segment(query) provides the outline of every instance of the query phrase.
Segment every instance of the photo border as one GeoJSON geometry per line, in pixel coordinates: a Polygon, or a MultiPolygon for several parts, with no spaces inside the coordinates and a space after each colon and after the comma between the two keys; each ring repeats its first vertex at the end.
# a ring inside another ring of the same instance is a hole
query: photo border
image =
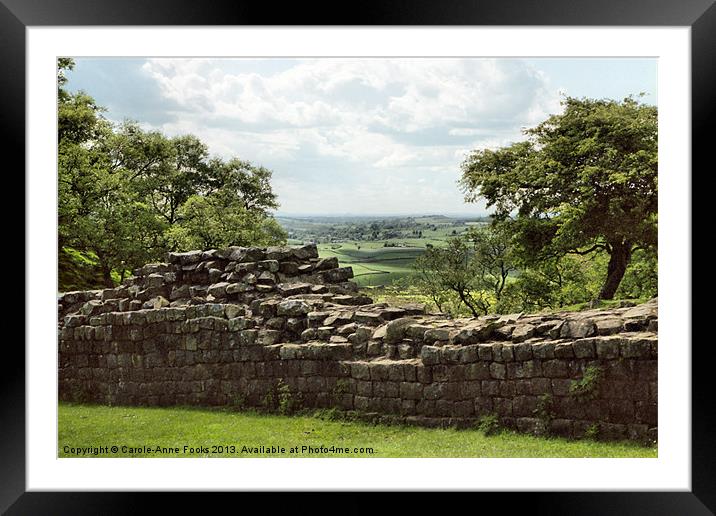
{"type": "MultiPolygon", "coordinates": [[[[713,145],[713,93],[716,89],[716,76],[712,66],[716,61],[716,8],[711,1],[671,2],[667,0],[633,0],[627,5],[617,0],[594,1],[506,2],[447,4],[440,2],[414,1],[362,3],[355,13],[342,19],[333,13],[336,4],[313,2],[310,7],[297,3],[276,9],[269,5],[217,2],[203,10],[197,2],[182,0],[135,3],[128,0],[100,3],[89,0],[0,0],[0,60],[3,72],[0,76],[4,136],[2,145],[6,156],[16,156],[25,145],[25,30],[27,26],[138,25],[407,25],[488,25],[611,26],[678,25],[691,27],[692,73],[692,160],[705,168],[707,148],[713,145]]],[[[543,509],[555,514],[630,514],[638,512],[653,514],[710,514],[716,503],[714,468],[716,461],[712,439],[714,418],[712,404],[711,364],[708,346],[692,347],[692,492],[608,493],[474,493],[483,499],[487,496],[502,501],[508,496],[511,509],[543,509]]],[[[25,443],[25,354],[19,346],[7,345],[4,363],[14,365],[3,370],[2,438],[0,442],[0,510],[10,509],[8,514],[76,514],[85,512],[111,514],[149,507],[149,500],[186,508],[206,497],[179,493],[133,493],[26,492],[25,443]]],[[[372,509],[358,493],[350,493],[343,503],[361,512],[372,509]]],[[[424,497],[413,494],[411,503],[424,508],[424,497]]],[[[24,299],[26,311],[31,309],[30,300],[24,299]]],[[[18,157],[24,171],[25,154],[18,157]]]]}

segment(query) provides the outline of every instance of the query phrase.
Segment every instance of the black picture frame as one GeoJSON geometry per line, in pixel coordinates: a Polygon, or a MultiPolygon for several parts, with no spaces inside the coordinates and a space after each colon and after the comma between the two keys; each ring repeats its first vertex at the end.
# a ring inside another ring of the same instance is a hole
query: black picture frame
{"type": "MultiPolygon", "coordinates": [[[[143,25],[359,25],[646,26],[687,26],[691,28],[692,76],[692,180],[696,168],[705,176],[709,148],[713,140],[714,92],[716,88],[716,7],[713,0],[546,0],[436,1],[420,0],[364,1],[347,9],[336,2],[287,3],[278,7],[267,2],[167,0],[139,1],[127,0],[0,0],[0,94],[3,156],[19,158],[16,170],[24,170],[25,126],[25,31],[28,26],[143,25]]],[[[713,373],[707,341],[704,346],[692,346],[692,490],[688,492],[595,492],[473,493],[467,504],[487,511],[489,500],[515,511],[555,514],[712,514],[716,507],[716,457],[712,440],[715,411],[711,399],[713,373]]],[[[118,514],[144,512],[159,500],[165,513],[174,508],[208,507],[190,493],[76,492],[26,492],[25,439],[25,351],[15,342],[7,342],[3,351],[0,430],[0,510],[12,514],[118,514]]],[[[375,510],[375,504],[352,492],[341,501],[341,512],[365,512],[375,510]]],[[[401,503],[401,510],[423,507],[435,497],[416,494],[401,503]]],[[[265,505],[268,495],[252,495],[248,501],[244,492],[240,506],[246,511],[252,501],[265,505]]],[[[305,508],[317,513],[323,508],[336,510],[335,502],[318,503],[312,500],[305,508]]],[[[291,506],[303,506],[306,493],[292,493],[291,506]]],[[[678,345],[690,346],[693,337],[687,332],[687,339],[678,345]]],[[[453,499],[447,507],[457,508],[461,502],[453,499]]],[[[275,501],[268,504],[289,508],[275,501]]],[[[223,498],[237,495],[213,494],[223,498]]],[[[216,508],[222,500],[212,500],[216,508]]]]}

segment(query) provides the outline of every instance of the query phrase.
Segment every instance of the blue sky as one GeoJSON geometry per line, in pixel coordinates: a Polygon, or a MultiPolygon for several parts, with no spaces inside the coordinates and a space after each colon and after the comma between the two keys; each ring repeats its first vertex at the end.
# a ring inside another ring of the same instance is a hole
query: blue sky
{"type": "Polygon", "coordinates": [[[484,203],[465,204],[456,183],[465,154],[476,148],[495,148],[522,139],[522,129],[536,125],[550,114],[559,112],[561,95],[619,99],[631,94],[646,93],[645,102],[656,104],[657,63],[655,59],[561,58],[503,59],[498,58],[304,59],[181,59],[77,58],[75,69],[68,74],[70,91],[85,90],[107,109],[105,117],[118,122],[128,118],[169,135],[193,133],[207,143],[211,153],[225,158],[236,156],[273,170],[273,184],[284,214],[485,214],[484,203]]]}

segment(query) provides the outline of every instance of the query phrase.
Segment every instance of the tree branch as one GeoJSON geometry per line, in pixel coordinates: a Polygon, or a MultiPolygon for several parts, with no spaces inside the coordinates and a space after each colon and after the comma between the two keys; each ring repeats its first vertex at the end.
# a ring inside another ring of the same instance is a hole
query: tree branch
{"type": "Polygon", "coordinates": [[[567,251],[568,254],[572,254],[583,255],[589,254],[595,251],[600,249],[603,250],[608,250],[605,244],[596,244],[594,245],[588,249],[581,251],[577,250],[573,250],[567,251]]]}

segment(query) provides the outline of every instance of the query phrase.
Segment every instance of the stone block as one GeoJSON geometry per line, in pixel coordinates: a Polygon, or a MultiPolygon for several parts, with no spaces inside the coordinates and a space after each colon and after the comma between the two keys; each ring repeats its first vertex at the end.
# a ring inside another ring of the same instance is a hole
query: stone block
{"type": "Polygon", "coordinates": [[[495,362],[490,364],[489,368],[491,377],[495,379],[505,379],[507,370],[505,365],[500,363],[495,362]]]}
{"type": "Polygon", "coordinates": [[[370,380],[371,378],[370,369],[368,363],[362,362],[355,362],[350,364],[351,377],[358,380],[370,380]]]}
{"type": "Polygon", "coordinates": [[[552,378],[567,378],[570,376],[569,371],[569,367],[567,361],[555,359],[556,360],[549,360],[542,362],[542,370],[545,377],[552,378]]]}
{"type": "Polygon", "coordinates": [[[421,348],[420,357],[424,365],[434,365],[440,363],[440,348],[426,345],[421,348]]]}
{"type": "Polygon", "coordinates": [[[595,339],[589,338],[575,340],[572,344],[574,354],[576,358],[593,358],[596,356],[595,349],[595,339]]]}

